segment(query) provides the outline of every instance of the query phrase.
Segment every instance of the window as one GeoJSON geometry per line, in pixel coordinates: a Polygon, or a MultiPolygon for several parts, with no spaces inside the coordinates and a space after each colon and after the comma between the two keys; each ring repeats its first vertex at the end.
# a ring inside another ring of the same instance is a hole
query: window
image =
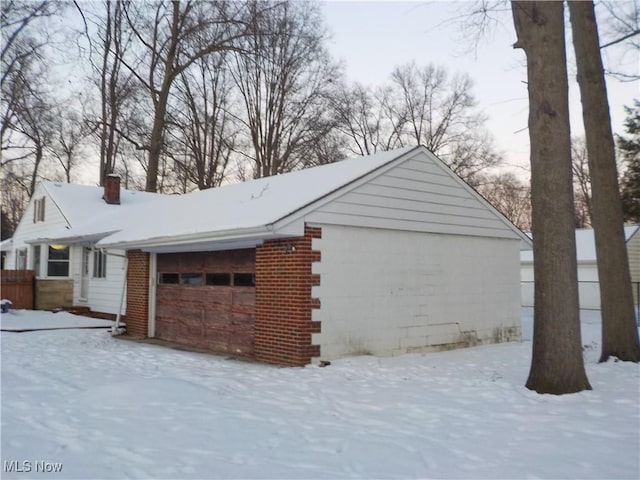
{"type": "Polygon", "coordinates": [[[25,270],[27,267],[27,251],[26,247],[21,249],[17,249],[16,254],[15,262],[15,266],[16,270],[25,270]]]}
{"type": "Polygon", "coordinates": [[[227,273],[207,273],[206,276],[206,285],[219,286],[229,286],[231,283],[231,274],[227,273]]]}
{"type": "Polygon", "coordinates": [[[169,284],[189,286],[198,286],[202,285],[213,286],[226,286],[255,287],[255,274],[251,273],[238,273],[234,274],[228,273],[159,273],[158,278],[159,284],[169,284]]]}
{"type": "Polygon", "coordinates": [[[48,252],[48,261],[47,276],[54,277],[69,277],[69,246],[63,245],[49,245],[48,252]]]}
{"type": "Polygon", "coordinates": [[[203,273],[180,273],[180,285],[203,285],[203,273]]]}
{"type": "Polygon", "coordinates": [[[37,245],[33,247],[33,251],[32,268],[35,272],[36,277],[40,277],[40,272],[41,250],[41,245],[37,245]]]}
{"type": "Polygon", "coordinates": [[[234,276],[234,286],[248,286],[250,287],[255,286],[255,275],[250,273],[235,273],[234,276]]]}
{"type": "Polygon", "coordinates": [[[34,223],[45,220],[45,197],[41,197],[43,198],[37,199],[34,202],[34,217],[33,221],[34,223]]]}
{"type": "Polygon", "coordinates": [[[103,251],[99,250],[94,250],[93,261],[93,278],[106,278],[107,259],[107,255],[103,251]]]}
{"type": "Polygon", "coordinates": [[[159,276],[159,283],[162,284],[179,284],[179,274],[175,273],[160,273],[159,276]]]}

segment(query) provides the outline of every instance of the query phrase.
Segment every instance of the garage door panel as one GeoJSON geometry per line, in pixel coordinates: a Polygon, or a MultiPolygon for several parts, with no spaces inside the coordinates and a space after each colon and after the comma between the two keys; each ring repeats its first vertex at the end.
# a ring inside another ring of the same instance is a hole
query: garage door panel
{"type": "Polygon", "coordinates": [[[232,313],[229,311],[223,311],[208,308],[204,310],[204,321],[208,327],[212,327],[213,328],[223,326],[227,326],[231,325],[232,321],[232,313]]]}
{"type": "Polygon", "coordinates": [[[242,328],[249,328],[253,329],[255,321],[254,322],[254,317],[253,313],[249,313],[233,312],[230,317],[232,325],[242,328]]]}
{"type": "Polygon", "coordinates": [[[232,305],[233,301],[233,292],[231,288],[217,287],[209,287],[204,295],[206,304],[232,305]]]}
{"type": "Polygon", "coordinates": [[[159,285],[157,291],[157,304],[175,304],[179,301],[181,293],[180,289],[173,286],[169,286],[159,285]]]}
{"type": "Polygon", "coordinates": [[[156,324],[156,337],[164,339],[170,341],[175,341],[176,333],[176,322],[170,317],[166,317],[162,318],[158,318],[156,324]]]}
{"type": "MultiPolygon", "coordinates": [[[[255,287],[212,285],[159,284],[157,289],[156,310],[156,337],[205,349],[251,356],[253,352],[255,313],[255,287]]],[[[177,274],[200,273],[220,273],[227,274],[255,272],[255,249],[233,251],[177,254],[159,254],[157,263],[159,278],[168,278],[162,273],[177,274]]]]}
{"type": "Polygon", "coordinates": [[[255,301],[256,297],[255,292],[255,288],[241,287],[243,288],[237,288],[233,293],[233,305],[245,305],[253,307],[255,306],[255,301]]]}

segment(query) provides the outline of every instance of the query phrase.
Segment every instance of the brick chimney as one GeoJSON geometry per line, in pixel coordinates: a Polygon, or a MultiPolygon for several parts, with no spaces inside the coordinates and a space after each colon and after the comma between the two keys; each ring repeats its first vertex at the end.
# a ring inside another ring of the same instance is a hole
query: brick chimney
{"type": "Polygon", "coordinates": [[[104,189],[104,194],[103,198],[107,204],[111,204],[120,205],[120,177],[114,174],[110,174],[105,178],[104,189]]]}

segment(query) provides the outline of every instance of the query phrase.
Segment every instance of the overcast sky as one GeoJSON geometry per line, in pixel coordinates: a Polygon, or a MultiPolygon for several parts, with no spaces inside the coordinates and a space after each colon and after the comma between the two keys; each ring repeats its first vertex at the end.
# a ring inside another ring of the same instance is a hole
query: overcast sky
{"type": "MultiPolygon", "coordinates": [[[[523,51],[511,48],[516,38],[509,10],[497,15],[501,20],[477,46],[467,40],[459,19],[473,7],[473,2],[399,1],[368,1],[352,2],[333,0],[326,3],[323,8],[327,24],[332,34],[332,39],[329,43],[333,55],[345,63],[348,79],[371,85],[377,85],[387,80],[394,66],[415,60],[418,65],[433,63],[446,66],[451,73],[460,72],[469,74],[475,82],[474,91],[480,107],[489,117],[489,128],[495,137],[496,145],[503,153],[507,164],[528,166],[529,144],[527,126],[528,105],[527,98],[525,58],[523,51]]],[[[608,77],[608,92],[614,132],[623,133],[624,105],[632,105],[634,98],[640,97],[640,81],[622,83],[608,77]]],[[[571,125],[573,135],[582,135],[583,131],[578,86],[571,80],[575,78],[575,67],[569,66],[570,87],[571,125]]],[[[640,59],[636,53],[622,57],[615,57],[616,62],[625,61],[627,70],[640,70],[640,59]]],[[[572,57],[572,44],[567,44],[568,53],[572,57]]],[[[611,54],[604,59],[611,61],[611,54]]]]}

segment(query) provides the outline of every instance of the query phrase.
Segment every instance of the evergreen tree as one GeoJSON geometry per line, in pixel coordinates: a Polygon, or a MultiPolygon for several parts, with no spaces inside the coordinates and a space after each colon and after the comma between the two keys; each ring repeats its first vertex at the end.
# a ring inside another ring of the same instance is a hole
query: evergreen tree
{"type": "Polygon", "coordinates": [[[628,136],[618,136],[618,146],[621,157],[626,165],[626,170],[623,177],[621,188],[624,217],[625,221],[635,223],[640,223],[640,100],[634,100],[634,107],[625,107],[628,116],[625,122],[625,129],[628,136]]]}

